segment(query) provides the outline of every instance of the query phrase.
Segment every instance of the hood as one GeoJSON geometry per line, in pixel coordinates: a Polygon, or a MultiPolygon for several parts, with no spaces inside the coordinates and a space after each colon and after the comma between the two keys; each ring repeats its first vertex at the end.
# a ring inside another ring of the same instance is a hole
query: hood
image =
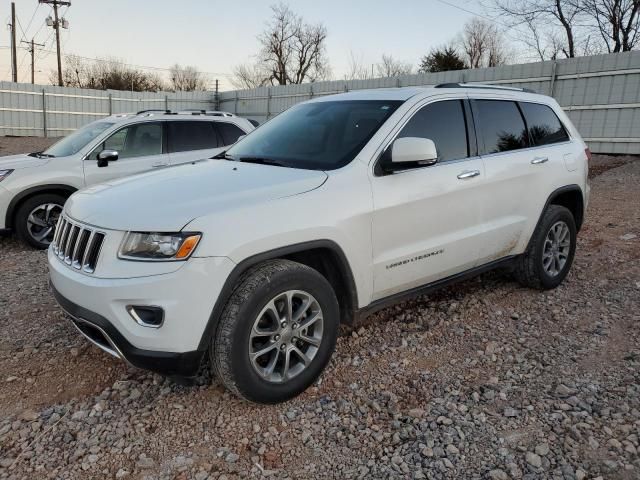
{"type": "Polygon", "coordinates": [[[30,156],[26,154],[21,154],[17,155],[12,155],[0,157],[0,170],[9,169],[13,169],[15,170],[25,168],[33,167],[37,167],[45,164],[51,159],[47,158],[39,158],[30,156]]]}
{"type": "Polygon", "coordinates": [[[219,160],[208,160],[164,169],[96,185],[80,191],[71,196],[65,206],[66,213],[78,221],[109,229],[147,231],[178,231],[193,219],[204,215],[300,194],[317,188],[327,180],[325,172],[219,160]]]}

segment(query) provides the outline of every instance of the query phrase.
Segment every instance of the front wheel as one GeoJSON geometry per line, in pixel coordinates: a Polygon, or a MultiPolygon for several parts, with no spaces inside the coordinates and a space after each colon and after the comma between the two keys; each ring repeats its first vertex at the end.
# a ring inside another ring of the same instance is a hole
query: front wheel
{"type": "Polygon", "coordinates": [[[574,257],[576,245],[576,227],[573,215],[567,208],[559,205],[550,205],[544,213],[533,234],[526,252],[516,260],[515,274],[519,282],[525,286],[541,289],[551,289],[557,287],[564,279],[568,273],[574,257]]]}
{"type": "Polygon", "coordinates": [[[334,350],[339,324],[339,306],[334,292],[328,281],[317,270],[289,260],[273,260],[260,265],[241,278],[223,312],[210,349],[210,359],[214,370],[225,386],[234,393],[248,400],[260,403],[278,403],[294,397],[310,386],[319,376],[328,362],[334,350]]]}
{"type": "Polygon", "coordinates": [[[46,249],[50,244],[53,239],[55,228],[58,218],[62,211],[66,198],[60,195],[51,193],[47,193],[33,196],[27,200],[18,208],[15,218],[15,229],[19,239],[37,249],[46,249]]]}

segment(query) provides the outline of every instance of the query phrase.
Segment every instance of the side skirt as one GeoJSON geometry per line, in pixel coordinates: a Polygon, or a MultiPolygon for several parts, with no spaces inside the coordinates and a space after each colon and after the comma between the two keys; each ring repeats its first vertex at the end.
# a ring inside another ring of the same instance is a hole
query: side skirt
{"type": "Polygon", "coordinates": [[[382,309],[418,296],[430,293],[445,287],[474,277],[497,268],[511,265],[517,256],[512,255],[488,263],[448,277],[443,279],[388,296],[373,302],[367,306],[356,311],[355,320],[361,320],[374,313],[382,309]]]}

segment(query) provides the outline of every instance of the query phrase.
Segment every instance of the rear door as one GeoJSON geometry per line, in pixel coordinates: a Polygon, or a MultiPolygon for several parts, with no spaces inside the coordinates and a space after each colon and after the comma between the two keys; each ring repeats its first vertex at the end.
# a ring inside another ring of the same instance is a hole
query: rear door
{"type": "Polygon", "coordinates": [[[163,122],[156,121],[130,124],[117,130],[91,152],[83,162],[86,185],[103,182],[116,178],[132,175],[168,165],[169,161],[163,145],[163,122]],[[110,162],[106,167],[97,167],[97,155],[105,149],[118,151],[118,160],[110,162]]]}
{"type": "Polygon", "coordinates": [[[481,213],[484,191],[482,162],[477,153],[470,118],[470,111],[465,101],[458,99],[448,99],[433,102],[419,108],[394,139],[405,137],[419,137],[434,140],[438,154],[438,162],[431,166],[416,164],[401,170],[384,171],[379,167],[390,161],[391,142],[382,155],[375,173],[371,179],[374,204],[372,232],[374,276],[374,300],[429,283],[471,268],[476,264],[480,239],[483,234],[481,213]]]}
{"type": "Polygon", "coordinates": [[[168,129],[167,136],[167,141],[171,164],[173,165],[210,158],[221,152],[223,148],[223,144],[214,126],[215,122],[208,120],[173,120],[167,122],[168,129]]]}
{"type": "Polygon", "coordinates": [[[549,107],[504,99],[488,98],[476,98],[471,101],[478,137],[478,144],[485,168],[487,190],[491,193],[483,206],[482,213],[486,231],[480,250],[480,263],[486,263],[524,251],[540,214],[540,210],[550,192],[549,187],[554,176],[562,178],[563,161],[562,144],[568,145],[566,133],[556,117],[556,125],[549,124],[549,118],[545,111],[549,107]]]}

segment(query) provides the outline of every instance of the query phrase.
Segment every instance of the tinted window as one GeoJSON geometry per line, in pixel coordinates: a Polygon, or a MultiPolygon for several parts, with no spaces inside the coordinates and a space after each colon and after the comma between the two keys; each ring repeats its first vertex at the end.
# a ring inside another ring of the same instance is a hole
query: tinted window
{"type": "Polygon", "coordinates": [[[483,153],[494,153],[508,151],[528,147],[527,135],[524,122],[517,106],[514,102],[507,101],[485,100],[475,100],[478,116],[477,123],[479,127],[480,138],[484,145],[483,153]]]}
{"type": "Polygon", "coordinates": [[[231,158],[239,160],[246,158],[269,160],[288,167],[321,170],[331,170],[346,165],[357,155],[380,127],[398,107],[403,102],[397,101],[371,101],[367,100],[335,101],[330,100],[297,105],[282,113],[263,125],[242,141],[231,147],[227,153],[231,158]]]}
{"type": "Polygon", "coordinates": [[[109,137],[99,146],[93,151],[89,158],[93,159],[97,158],[97,154],[104,149],[116,150],[119,154],[119,159],[123,159],[151,155],[157,155],[162,153],[162,123],[142,123],[128,126],[119,130],[109,137]]]}
{"type": "Polygon", "coordinates": [[[558,118],[551,108],[545,105],[529,103],[519,103],[525,117],[531,141],[533,145],[544,145],[567,141],[568,136],[563,126],[558,118]]]}
{"type": "Polygon", "coordinates": [[[426,106],[416,113],[401,131],[397,138],[410,137],[417,137],[430,139],[434,141],[438,154],[438,161],[446,161],[468,157],[468,146],[465,120],[462,101],[458,100],[436,102],[426,106]]]}
{"type": "Polygon", "coordinates": [[[236,142],[240,136],[245,135],[245,132],[235,125],[230,123],[222,122],[217,122],[216,126],[225,146],[230,145],[236,142]]]}
{"type": "Polygon", "coordinates": [[[175,121],[169,123],[169,137],[168,139],[170,152],[178,152],[214,148],[218,147],[218,139],[213,127],[213,122],[203,121],[175,121]]]}

